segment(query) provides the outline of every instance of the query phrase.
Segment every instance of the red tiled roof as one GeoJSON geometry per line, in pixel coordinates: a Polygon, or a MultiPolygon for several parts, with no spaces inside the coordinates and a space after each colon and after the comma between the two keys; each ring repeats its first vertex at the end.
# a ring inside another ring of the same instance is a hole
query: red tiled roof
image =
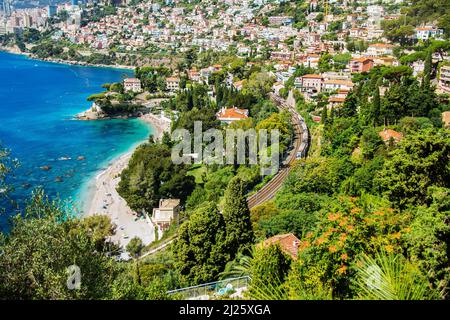
{"type": "Polygon", "coordinates": [[[322,76],[318,74],[307,74],[303,76],[301,77],[303,78],[322,78],[322,76]]]}
{"type": "Polygon", "coordinates": [[[329,97],[328,101],[331,102],[341,103],[345,102],[346,99],[345,98],[330,96],[332,97],[329,97]]]}
{"type": "Polygon", "coordinates": [[[379,131],[379,135],[385,142],[390,140],[392,137],[396,142],[400,141],[403,137],[404,136],[400,133],[391,129],[386,129],[380,132],[379,131]]]}
{"type": "Polygon", "coordinates": [[[220,119],[244,119],[248,118],[248,110],[246,109],[240,109],[233,107],[235,108],[230,108],[221,110],[217,115],[217,118],[220,119]]]}
{"type": "Polygon", "coordinates": [[[374,44],[370,44],[369,47],[377,47],[390,48],[394,47],[394,46],[390,44],[380,43],[376,43],[374,44]]]}
{"type": "Polygon", "coordinates": [[[281,248],[286,254],[290,255],[293,259],[297,259],[298,251],[298,247],[300,243],[300,241],[294,234],[291,233],[287,234],[277,235],[267,239],[261,243],[264,246],[268,246],[274,244],[279,244],[281,248]]]}
{"type": "Polygon", "coordinates": [[[373,59],[362,57],[360,58],[354,58],[350,61],[362,62],[363,63],[367,61],[372,61],[373,63],[373,59]]]}

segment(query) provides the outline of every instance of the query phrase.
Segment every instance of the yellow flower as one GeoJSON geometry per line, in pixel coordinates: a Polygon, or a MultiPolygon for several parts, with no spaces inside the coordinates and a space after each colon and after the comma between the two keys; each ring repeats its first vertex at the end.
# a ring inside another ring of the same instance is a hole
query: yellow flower
{"type": "Polygon", "coordinates": [[[399,232],[392,234],[392,238],[396,239],[400,239],[401,235],[401,233],[399,232]]]}

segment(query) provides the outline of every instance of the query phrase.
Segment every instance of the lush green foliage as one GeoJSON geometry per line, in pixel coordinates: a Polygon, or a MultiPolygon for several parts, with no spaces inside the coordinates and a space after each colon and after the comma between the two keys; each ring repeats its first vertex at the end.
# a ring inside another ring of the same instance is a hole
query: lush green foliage
{"type": "Polygon", "coordinates": [[[118,187],[118,191],[123,198],[127,200],[128,205],[134,210],[151,212],[161,198],[173,198],[180,199],[184,202],[187,198],[194,188],[195,182],[193,177],[187,174],[188,168],[184,165],[176,165],[172,162],[170,149],[167,145],[151,142],[142,145],[135,151],[129,163],[129,166],[121,173],[121,180],[118,187]]]}

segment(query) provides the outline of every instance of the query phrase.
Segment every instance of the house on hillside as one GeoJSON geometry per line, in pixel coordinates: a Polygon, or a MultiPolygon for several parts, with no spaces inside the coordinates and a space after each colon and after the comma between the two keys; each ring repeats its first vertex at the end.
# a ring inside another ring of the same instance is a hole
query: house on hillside
{"type": "Polygon", "coordinates": [[[139,79],[135,78],[128,78],[123,80],[124,91],[127,92],[133,92],[138,93],[142,91],[141,82],[139,79]]]}
{"type": "Polygon", "coordinates": [[[443,91],[445,93],[449,93],[450,95],[450,66],[443,66],[440,68],[439,77],[439,86],[438,84],[439,89],[443,91]]]}
{"type": "Polygon", "coordinates": [[[379,132],[379,136],[381,137],[385,144],[387,144],[391,141],[393,141],[395,143],[396,143],[400,142],[403,138],[403,134],[400,133],[391,129],[384,129],[383,131],[379,132]]]}
{"type": "Polygon", "coordinates": [[[390,44],[380,43],[376,43],[374,44],[370,44],[368,47],[367,51],[367,55],[372,56],[379,56],[392,55],[394,46],[390,44]]]}
{"type": "Polygon", "coordinates": [[[300,243],[300,241],[294,234],[290,233],[286,234],[283,234],[274,236],[263,241],[260,245],[264,247],[269,246],[273,244],[278,244],[283,252],[290,256],[292,259],[296,260],[298,256],[298,251],[300,243]]]}
{"type": "Polygon", "coordinates": [[[156,224],[160,230],[164,232],[168,229],[173,221],[178,221],[180,208],[180,199],[160,199],[159,203],[159,207],[153,209],[152,217],[152,221],[156,224]]]}
{"type": "Polygon", "coordinates": [[[444,125],[445,128],[450,128],[450,111],[446,111],[442,113],[442,121],[444,125]]]}
{"type": "Polygon", "coordinates": [[[176,77],[170,77],[166,78],[166,86],[167,90],[168,90],[173,92],[178,90],[180,86],[180,78],[176,77]]]}
{"type": "Polygon", "coordinates": [[[415,38],[419,40],[425,41],[431,39],[429,38],[441,39],[443,34],[443,29],[440,29],[433,26],[424,26],[422,27],[417,27],[415,30],[415,38]]]}
{"type": "Polygon", "coordinates": [[[371,71],[369,70],[372,69],[374,65],[374,61],[372,59],[363,57],[361,58],[356,58],[352,59],[349,63],[349,68],[352,73],[359,73],[371,71]]]}
{"type": "Polygon", "coordinates": [[[235,121],[243,120],[248,118],[249,112],[247,109],[241,109],[234,107],[230,108],[222,108],[216,115],[217,119],[223,123],[229,124],[235,121]]]}
{"type": "Polygon", "coordinates": [[[323,77],[319,74],[308,74],[298,78],[300,80],[296,81],[300,86],[300,89],[304,92],[308,92],[312,93],[319,92],[322,90],[323,77]]]}

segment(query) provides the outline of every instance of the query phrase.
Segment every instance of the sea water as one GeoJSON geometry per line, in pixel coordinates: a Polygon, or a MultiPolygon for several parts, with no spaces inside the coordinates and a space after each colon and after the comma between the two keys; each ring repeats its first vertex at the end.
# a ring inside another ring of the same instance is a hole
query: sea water
{"type": "MultiPolygon", "coordinates": [[[[147,138],[154,131],[149,125],[138,119],[85,121],[74,120],[74,115],[89,108],[92,103],[85,100],[89,95],[102,91],[101,84],[121,81],[125,77],[132,76],[132,71],[128,70],[67,65],[33,60],[23,56],[0,52],[0,146],[11,150],[11,158],[17,158],[20,165],[8,178],[8,182],[14,186],[14,190],[9,196],[22,208],[34,189],[40,187],[52,198],[58,197],[63,200],[69,199],[78,204],[83,202],[89,182],[115,158],[128,151],[147,138]]],[[[7,216],[17,212],[8,205],[3,203],[8,208],[7,213],[0,216],[0,227],[4,229],[7,216]]]]}

